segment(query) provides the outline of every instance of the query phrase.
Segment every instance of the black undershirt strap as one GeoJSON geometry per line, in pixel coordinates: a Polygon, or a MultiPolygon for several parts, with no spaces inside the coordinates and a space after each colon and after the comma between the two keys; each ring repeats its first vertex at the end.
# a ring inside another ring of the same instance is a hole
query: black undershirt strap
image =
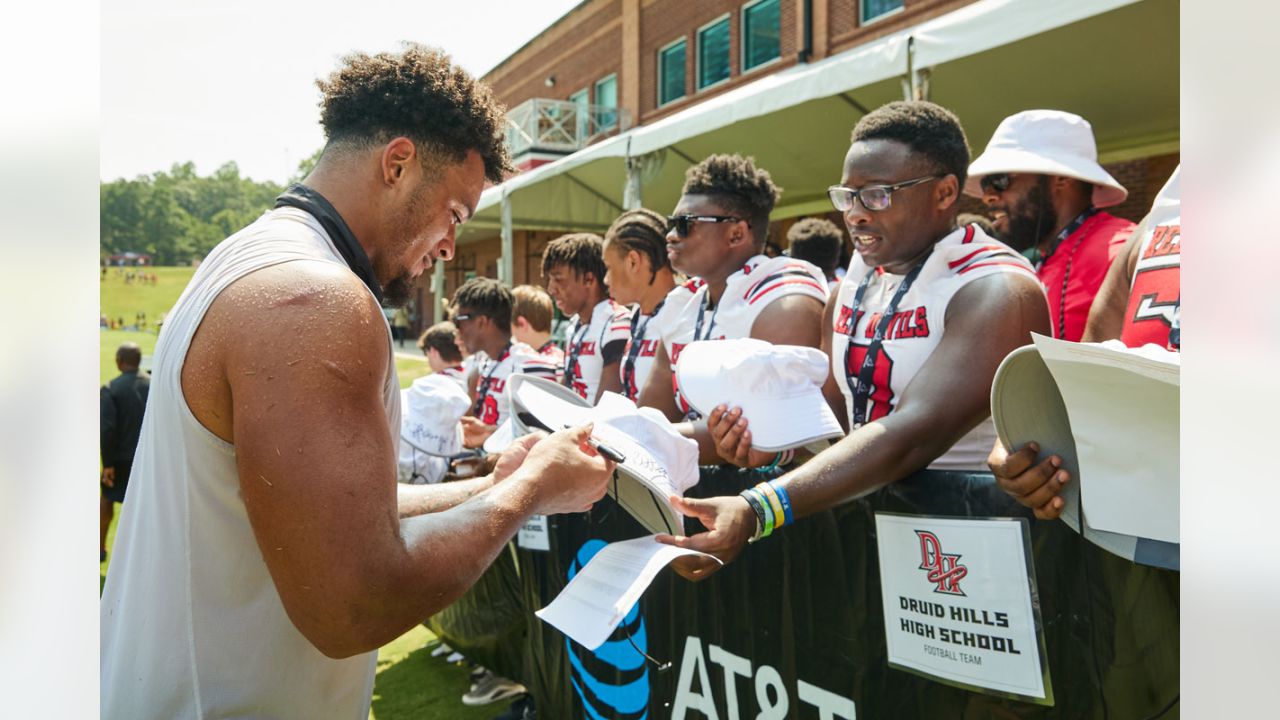
{"type": "Polygon", "coordinates": [[[275,200],[275,207],[294,207],[309,213],[317,219],[350,269],[360,278],[373,294],[381,305],[383,301],[383,290],[376,278],[370,261],[365,251],[341,216],[331,203],[318,192],[311,188],[302,184],[293,184],[275,200]]]}

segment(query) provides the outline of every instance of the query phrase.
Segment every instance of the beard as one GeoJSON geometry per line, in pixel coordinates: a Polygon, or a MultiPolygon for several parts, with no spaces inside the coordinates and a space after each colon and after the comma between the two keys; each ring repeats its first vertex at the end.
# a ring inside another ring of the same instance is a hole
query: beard
{"type": "MultiPolygon", "coordinates": [[[[399,258],[413,243],[413,237],[421,226],[426,203],[425,181],[415,191],[408,201],[400,221],[395,228],[394,236],[402,239],[397,247],[392,248],[382,257],[399,258]]],[[[403,307],[411,300],[416,284],[415,280],[407,268],[387,267],[378,267],[375,271],[383,290],[383,305],[390,307],[403,307]]]]}
{"type": "Polygon", "coordinates": [[[1049,197],[1049,177],[1041,176],[1038,181],[1015,206],[1008,209],[1008,215],[1006,236],[1000,239],[1015,250],[1023,252],[1039,244],[1044,238],[1044,233],[1058,226],[1056,214],[1049,197]]]}
{"type": "Polygon", "coordinates": [[[411,300],[416,284],[414,279],[406,272],[402,272],[383,285],[383,304],[392,307],[403,307],[411,300]]]}

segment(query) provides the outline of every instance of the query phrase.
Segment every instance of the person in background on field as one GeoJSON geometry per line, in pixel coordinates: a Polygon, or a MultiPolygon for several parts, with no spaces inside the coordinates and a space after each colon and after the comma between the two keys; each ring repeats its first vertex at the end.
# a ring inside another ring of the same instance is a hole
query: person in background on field
{"type": "Polygon", "coordinates": [[[836,272],[839,265],[844,236],[840,229],[833,223],[823,218],[804,218],[792,225],[787,234],[789,246],[788,255],[793,258],[807,261],[819,268],[827,279],[828,287],[833,289],[838,281],[836,272]]]}
{"type": "Polygon", "coordinates": [[[106,535],[114,514],[114,504],[124,501],[140,436],[149,389],[150,380],[147,374],[140,371],[141,351],[137,343],[127,342],[117,348],[115,361],[120,374],[100,390],[100,437],[101,459],[103,467],[100,478],[101,489],[100,508],[100,561],[106,559],[106,535]]]}
{"type": "Polygon", "coordinates": [[[651,210],[640,208],[625,212],[616,219],[605,235],[603,257],[607,269],[605,281],[615,302],[632,307],[629,335],[620,367],[624,395],[633,401],[639,398],[642,385],[648,379],[660,342],[661,313],[678,312],[680,306],[690,298],[699,285],[693,280],[678,286],[666,252],[666,218],[651,210]]]}
{"type": "Polygon", "coordinates": [[[399,347],[403,347],[404,341],[408,334],[410,322],[409,313],[406,307],[402,306],[396,309],[393,315],[392,322],[392,330],[399,347]]]}
{"type": "Polygon", "coordinates": [[[562,313],[571,319],[566,338],[566,356],[560,381],[594,405],[604,390],[621,393],[620,366],[630,328],[630,310],[612,300],[604,279],[607,272],[602,256],[603,238],[590,232],[563,235],[550,242],[543,251],[542,271],[548,282],[547,290],[562,313]]]}
{"type": "Polygon", "coordinates": [[[1030,259],[1047,293],[1054,337],[1079,342],[1094,298],[1111,263],[1135,225],[1101,210],[1124,202],[1128,191],[1098,164],[1092,126],[1081,116],[1054,110],[1028,110],[1002,120],[983,154],[973,161],[964,189],[966,194],[981,198],[988,208],[998,238],[1030,259]]]}

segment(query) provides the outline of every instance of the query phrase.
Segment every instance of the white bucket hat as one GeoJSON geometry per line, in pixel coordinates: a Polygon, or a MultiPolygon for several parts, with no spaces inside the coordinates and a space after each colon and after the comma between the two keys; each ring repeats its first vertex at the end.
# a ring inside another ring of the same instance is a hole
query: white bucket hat
{"type": "Polygon", "coordinates": [[[619,465],[617,481],[609,485],[608,493],[646,529],[655,533],[683,534],[683,517],[669,505],[668,495],[681,495],[698,482],[698,448],[696,442],[681,435],[661,413],[651,408],[639,408],[630,400],[616,393],[606,392],[594,408],[572,390],[547,379],[516,374],[510,384],[514,415],[552,430],[594,422],[593,437],[611,446],[625,457],[619,465]]]}
{"type": "Polygon", "coordinates": [[[964,191],[968,195],[980,198],[983,194],[980,183],[982,177],[1002,173],[1030,173],[1070,177],[1094,184],[1092,203],[1097,209],[1117,205],[1126,199],[1129,192],[1097,162],[1096,143],[1090,123],[1078,115],[1056,110],[1027,110],[1005,118],[996,129],[984,152],[970,165],[964,191]]]}
{"type": "Polygon", "coordinates": [[[1071,479],[1058,494],[1064,501],[1061,519],[1094,544],[1116,555],[1134,562],[1172,569],[1179,569],[1179,545],[1162,541],[1095,529],[1085,517],[1082,527],[1079,509],[1081,482],[1077,448],[1065,404],[1053,376],[1033,344],[1014,350],[1000,365],[993,380],[991,399],[992,418],[1000,441],[1007,448],[1015,450],[1034,440],[1040,445],[1040,460],[1054,454],[1062,458],[1062,468],[1070,474],[1071,479]]]}
{"type": "Polygon", "coordinates": [[[402,418],[401,437],[404,441],[421,452],[440,457],[450,457],[462,452],[462,431],[459,421],[471,405],[466,394],[455,381],[442,375],[432,374],[414,381],[410,387],[401,391],[402,418]]]}
{"type": "Polygon", "coordinates": [[[693,408],[706,417],[719,404],[740,407],[747,421],[755,449],[768,452],[800,447],[819,440],[842,437],[845,433],[821,392],[829,371],[827,356],[820,351],[809,347],[771,344],[760,339],[740,339],[692,342],[681,351],[676,369],[676,377],[682,394],[693,408]]]}

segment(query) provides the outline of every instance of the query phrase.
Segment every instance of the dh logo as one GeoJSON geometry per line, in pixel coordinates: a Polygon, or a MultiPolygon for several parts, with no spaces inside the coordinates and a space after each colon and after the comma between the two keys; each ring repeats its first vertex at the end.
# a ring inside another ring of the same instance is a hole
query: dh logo
{"type": "MultiPolygon", "coordinates": [[[[650,693],[650,677],[644,658],[627,640],[628,633],[641,650],[648,651],[646,626],[637,601],[630,609],[622,622],[606,642],[593,652],[565,637],[566,648],[571,666],[571,682],[585,709],[585,717],[597,720],[608,718],[623,720],[646,720],[650,693]]],[[[572,579],[577,573],[606,543],[599,539],[592,539],[581,545],[568,571],[568,579],[572,579]]]]}
{"type": "Polygon", "coordinates": [[[958,563],[961,554],[943,554],[939,537],[928,531],[915,530],[920,542],[921,556],[922,560],[919,569],[926,570],[928,581],[936,584],[935,593],[964,596],[965,594],[960,588],[959,581],[967,575],[967,567],[958,563]]]}

